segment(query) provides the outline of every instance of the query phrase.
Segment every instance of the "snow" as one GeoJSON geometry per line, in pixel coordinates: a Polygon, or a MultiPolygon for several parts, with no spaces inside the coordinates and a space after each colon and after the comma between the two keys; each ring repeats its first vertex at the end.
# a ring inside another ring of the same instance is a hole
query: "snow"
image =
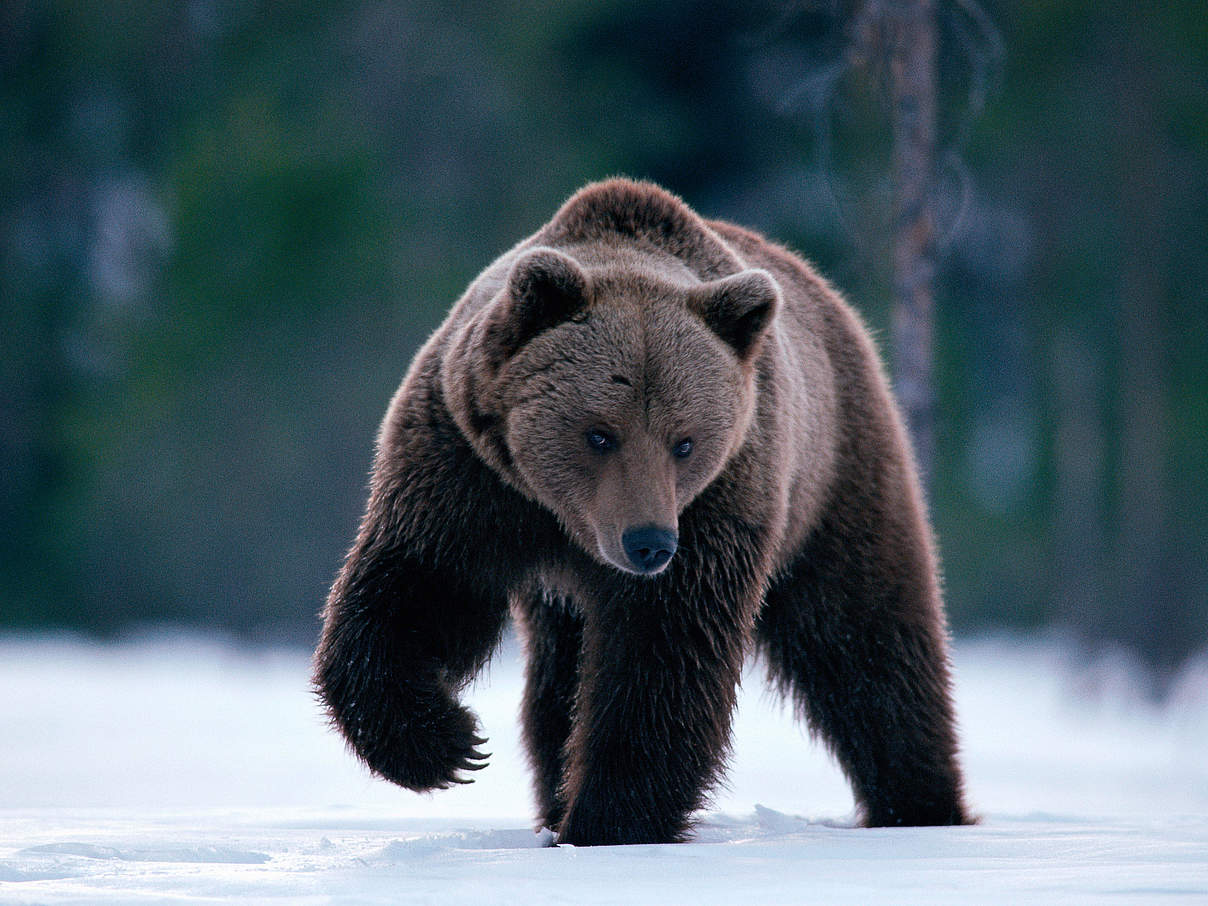
{"type": "Polygon", "coordinates": [[[519,658],[509,646],[467,695],[490,739],[491,765],[469,786],[422,797],[369,778],[325,725],[307,684],[307,653],[294,650],[253,650],[193,637],[155,636],[102,647],[68,639],[0,638],[0,728],[0,903],[282,901],[293,903],[873,903],[1206,903],[1208,891],[1208,664],[1188,669],[1166,707],[1149,703],[1125,661],[1076,665],[1059,644],[1006,639],[961,642],[956,648],[957,688],[969,798],[984,822],[968,828],[870,830],[852,827],[850,791],[838,770],[765,689],[757,666],[745,678],[728,781],[689,845],[550,849],[551,835],[531,831],[529,779],[518,735],[519,658]]]}

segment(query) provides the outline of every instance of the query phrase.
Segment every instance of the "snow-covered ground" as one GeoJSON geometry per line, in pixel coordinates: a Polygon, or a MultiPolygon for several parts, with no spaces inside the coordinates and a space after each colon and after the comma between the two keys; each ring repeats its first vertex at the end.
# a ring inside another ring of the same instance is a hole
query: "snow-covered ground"
{"type": "Polygon", "coordinates": [[[588,849],[548,848],[549,835],[531,832],[529,781],[518,737],[519,662],[510,646],[468,695],[489,737],[493,763],[469,786],[430,796],[413,795],[367,777],[325,725],[307,686],[306,652],[250,650],[192,638],[152,637],[107,647],[49,639],[0,639],[0,902],[147,902],[212,900],[363,903],[898,903],[1208,903],[1208,664],[1186,672],[1169,706],[1148,704],[1122,664],[1075,669],[1058,645],[1004,640],[960,643],[956,649],[958,703],[970,800],[984,820],[972,828],[869,830],[850,827],[851,796],[841,775],[750,672],[744,684],[729,778],[692,844],[588,849]]]}

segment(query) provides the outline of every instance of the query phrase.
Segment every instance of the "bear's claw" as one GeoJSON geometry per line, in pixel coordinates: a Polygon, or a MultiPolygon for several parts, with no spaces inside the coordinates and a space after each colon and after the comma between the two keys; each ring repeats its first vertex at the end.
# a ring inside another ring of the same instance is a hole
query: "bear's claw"
{"type": "MultiPolygon", "coordinates": [[[[487,761],[493,753],[483,753],[474,748],[470,748],[461,757],[460,761],[453,770],[457,772],[468,771],[475,772],[483,769],[488,766],[487,761]]],[[[457,776],[455,774],[450,776],[443,788],[447,788],[451,784],[467,785],[474,782],[473,778],[457,776]]],[[[487,742],[486,738],[474,735],[468,740],[473,747],[479,746],[487,742]]]]}

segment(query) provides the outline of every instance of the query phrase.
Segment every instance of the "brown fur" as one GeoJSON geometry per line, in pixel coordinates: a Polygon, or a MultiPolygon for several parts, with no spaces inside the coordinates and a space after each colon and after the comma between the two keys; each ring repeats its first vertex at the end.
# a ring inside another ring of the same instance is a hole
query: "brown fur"
{"type": "Polygon", "coordinates": [[[420,353],[390,406],[381,430],[367,514],[328,601],[314,678],[335,724],[375,773],[415,790],[444,787],[483,765],[473,716],[458,703],[458,693],[495,649],[510,605],[526,638],[528,664],[523,716],[542,822],[575,844],[678,841],[723,768],[740,670],[753,643],[765,654],[771,676],[838,757],[869,825],[966,823],[956,751],[945,629],[934,549],[909,448],[875,351],[857,316],[805,262],[759,236],[725,223],[703,221],[676,198],[651,185],[615,180],[582,189],[544,227],[483,271],[420,353]]]}

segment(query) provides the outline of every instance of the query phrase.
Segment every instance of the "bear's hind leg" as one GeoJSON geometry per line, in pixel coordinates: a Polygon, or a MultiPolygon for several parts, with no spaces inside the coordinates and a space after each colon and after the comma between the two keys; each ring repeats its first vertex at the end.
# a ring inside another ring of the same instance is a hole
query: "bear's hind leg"
{"type": "Polygon", "coordinates": [[[540,823],[555,830],[562,821],[566,807],[563,790],[565,762],[564,749],[571,730],[584,623],[569,600],[552,594],[537,592],[527,597],[519,610],[525,637],[526,661],[526,682],[522,707],[522,719],[524,739],[534,774],[534,783],[540,823]]]}
{"type": "Polygon", "coordinates": [[[856,545],[824,526],[769,592],[756,631],[772,677],[834,753],[849,779],[868,826],[969,824],[963,800],[961,778],[956,759],[956,741],[945,634],[937,594],[929,584],[901,580],[904,573],[887,565],[875,542],[856,545]]]}

